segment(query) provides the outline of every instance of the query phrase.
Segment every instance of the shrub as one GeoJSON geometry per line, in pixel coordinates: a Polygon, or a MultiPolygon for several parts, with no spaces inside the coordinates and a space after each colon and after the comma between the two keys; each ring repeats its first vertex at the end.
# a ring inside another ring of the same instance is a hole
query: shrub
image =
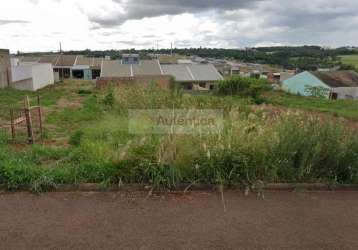
{"type": "Polygon", "coordinates": [[[304,90],[306,94],[313,97],[324,98],[328,97],[330,90],[327,88],[320,86],[307,86],[309,85],[305,86],[305,90],[304,90]]]}
{"type": "Polygon", "coordinates": [[[113,91],[109,91],[104,98],[103,103],[107,106],[111,107],[112,108],[114,104],[114,96],[113,91]]]}
{"type": "Polygon", "coordinates": [[[271,89],[270,85],[269,84],[266,80],[260,79],[251,78],[238,76],[239,77],[235,77],[219,82],[217,90],[219,94],[224,95],[238,95],[250,97],[255,98],[257,97],[264,91],[271,89]]]}

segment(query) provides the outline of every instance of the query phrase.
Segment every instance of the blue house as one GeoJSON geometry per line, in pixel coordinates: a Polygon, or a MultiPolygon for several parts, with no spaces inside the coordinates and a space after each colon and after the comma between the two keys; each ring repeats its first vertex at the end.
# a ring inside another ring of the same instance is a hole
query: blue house
{"type": "Polygon", "coordinates": [[[313,72],[309,71],[305,71],[290,78],[285,80],[282,84],[282,88],[286,91],[290,93],[304,96],[308,96],[312,95],[308,89],[314,87],[325,89],[327,90],[326,98],[335,99],[358,99],[358,74],[353,71],[337,71],[325,72],[317,71],[313,72]]]}

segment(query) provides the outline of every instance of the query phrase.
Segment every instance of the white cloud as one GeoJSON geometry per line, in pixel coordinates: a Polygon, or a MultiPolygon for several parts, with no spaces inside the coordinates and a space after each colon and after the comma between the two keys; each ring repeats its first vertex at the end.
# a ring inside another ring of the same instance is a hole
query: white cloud
{"type": "Polygon", "coordinates": [[[256,1],[236,0],[170,0],[31,0],[12,0],[3,2],[0,11],[0,47],[10,48],[12,52],[21,51],[49,51],[58,50],[61,41],[65,50],[76,49],[101,49],[148,48],[155,47],[157,43],[162,47],[168,48],[173,41],[177,47],[243,47],[250,46],[315,44],[329,46],[357,45],[358,37],[358,0],[303,0],[299,2],[295,2],[284,0],[260,0],[256,1]]]}

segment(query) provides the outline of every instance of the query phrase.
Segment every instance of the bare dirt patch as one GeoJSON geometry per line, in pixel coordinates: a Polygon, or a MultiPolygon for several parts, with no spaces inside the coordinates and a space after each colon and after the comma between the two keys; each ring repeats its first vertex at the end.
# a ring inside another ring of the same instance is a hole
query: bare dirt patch
{"type": "Polygon", "coordinates": [[[57,106],[59,109],[70,108],[74,109],[78,109],[82,107],[82,104],[83,98],[77,97],[75,98],[70,99],[68,98],[62,98],[58,101],[57,106]]]}

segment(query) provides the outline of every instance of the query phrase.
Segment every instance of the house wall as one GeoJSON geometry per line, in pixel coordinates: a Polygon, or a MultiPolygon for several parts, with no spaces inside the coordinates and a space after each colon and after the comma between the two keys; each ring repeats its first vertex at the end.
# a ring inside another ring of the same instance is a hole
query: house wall
{"type": "Polygon", "coordinates": [[[332,91],[333,93],[337,93],[338,95],[338,99],[358,99],[358,87],[340,87],[338,88],[333,88],[332,91]]]}
{"type": "Polygon", "coordinates": [[[145,76],[125,77],[102,77],[97,80],[96,85],[98,88],[102,88],[110,86],[127,85],[140,85],[147,86],[151,83],[154,82],[158,84],[161,88],[166,89],[170,88],[171,78],[172,80],[171,76],[161,75],[153,75],[149,76],[145,76]]]}
{"type": "Polygon", "coordinates": [[[15,66],[11,67],[11,70],[12,82],[17,82],[32,78],[32,72],[31,65],[18,65],[20,66],[15,66]]]}
{"type": "Polygon", "coordinates": [[[10,86],[13,88],[20,90],[28,90],[32,91],[33,89],[33,82],[32,78],[27,78],[29,79],[25,79],[14,82],[12,82],[10,86]]]}
{"type": "Polygon", "coordinates": [[[32,65],[31,70],[32,68],[33,86],[33,90],[35,91],[44,87],[48,85],[50,85],[54,84],[54,78],[53,69],[51,64],[34,64],[36,65],[32,65]]]}
{"type": "Polygon", "coordinates": [[[51,84],[54,84],[54,76],[52,66],[51,64],[23,64],[25,65],[13,66],[12,69],[12,82],[10,86],[17,89],[24,90],[35,91],[44,87],[51,84]]]}
{"type": "Polygon", "coordinates": [[[284,81],[283,80],[282,89],[293,94],[299,94],[303,96],[310,96],[308,95],[310,94],[305,92],[306,88],[306,86],[317,87],[323,87],[329,89],[331,88],[328,86],[309,72],[305,71],[284,81]]]}
{"type": "Polygon", "coordinates": [[[1,49],[0,50],[0,88],[8,87],[11,80],[9,78],[11,75],[11,64],[9,50],[1,49]]]}
{"type": "Polygon", "coordinates": [[[55,72],[55,70],[53,73],[54,77],[54,81],[55,83],[60,82],[60,77],[59,72],[55,72]]]}

